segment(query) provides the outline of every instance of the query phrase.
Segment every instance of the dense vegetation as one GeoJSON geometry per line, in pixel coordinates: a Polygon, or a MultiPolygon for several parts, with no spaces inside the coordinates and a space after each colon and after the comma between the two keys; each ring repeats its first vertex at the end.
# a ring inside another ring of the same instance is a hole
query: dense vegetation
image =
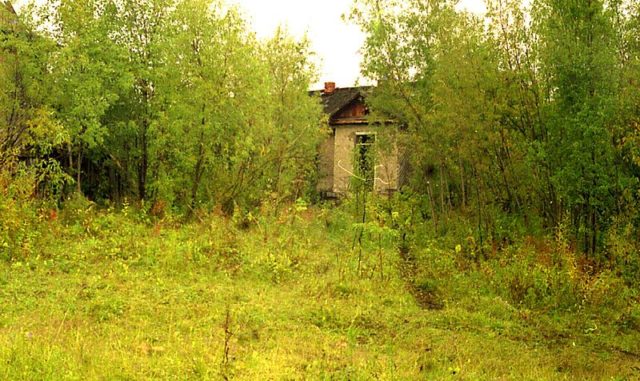
{"type": "Polygon", "coordinates": [[[271,40],[260,41],[251,33],[237,10],[209,0],[49,0],[43,7],[23,7],[18,20],[0,5],[0,374],[1,379],[531,379],[635,379],[640,377],[640,204],[640,155],[637,125],[640,114],[640,0],[533,0],[527,8],[517,0],[489,0],[486,20],[455,9],[455,0],[355,1],[350,18],[368,34],[362,74],[378,83],[369,101],[373,119],[397,121],[379,134],[383,149],[389,136],[404,154],[402,191],[394,195],[369,194],[356,178],[352,194],[337,204],[324,204],[315,193],[317,145],[325,135],[320,104],[307,90],[315,75],[308,46],[279,31],[271,40]]]}
{"type": "Polygon", "coordinates": [[[623,262],[630,270],[630,281],[640,281],[634,275],[640,267],[634,244],[638,237],[638,116],[639,37],[638,20],[640,2],[632,0],[533,0],[528,8],[520,0],[489,0],[486,19],[455,11],[455,1],[362,1],[357,2],[351,17],[368,33],[363,71],[366,76],[380,81],[376,99],[370,102],[377,111],[392,115],[405,125],[411,172],[409,188],[423,198],[437,230],[447,230],[447,219],[460,214],[470,222],[480,250],[487,244],[507,244],[520,234],[546,234],[563,225],[570,228],[572,247],[593,259],[623,262]]]}
{"type": "Polygon", "coordinates": [[[318,126],[322,117],[318,102],[307,96],[307,89],[314,74],[308,59],[307,43],[295,41],[280,31],[270,41],[260,42],[251,34],[237,11],[209,1],[130,1],[77,1],[51,1],[38,8],[25,9],[22,23],[12,25],[3,33],[0,102],[0,162],[6,175],[14,177],[22,169],[31,171],[37,195],[54,200],[64,199],[73,189],[99,203],[139,200],[159,209],[176,208],[184,212],[219,205],[230,212],[236,204],[249,208],[272,193],[283,199],[301,197],[311,181],[315,146],[322,133],[318,126]]]}

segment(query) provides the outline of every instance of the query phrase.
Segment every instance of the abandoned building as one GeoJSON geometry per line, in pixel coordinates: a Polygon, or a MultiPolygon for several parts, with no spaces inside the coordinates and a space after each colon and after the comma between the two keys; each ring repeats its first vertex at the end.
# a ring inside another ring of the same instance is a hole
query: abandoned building
{"type": "Polygon", "coordinates": [[[324,197],[333,198],[347,195],[359,181],[371,190],[380,193],[392,193],[398,190],[400,169],[397,149],[394,142],[381,142],[380,135],[382,123],[375,123],[370,121],[366,98],[372,88],[368,87],[337,88],[334,82],[328,82],[320,93],[322,104],[328,119],[330,134],[320,147],[319,158],[319,173],[318,190],[324,197]]]}

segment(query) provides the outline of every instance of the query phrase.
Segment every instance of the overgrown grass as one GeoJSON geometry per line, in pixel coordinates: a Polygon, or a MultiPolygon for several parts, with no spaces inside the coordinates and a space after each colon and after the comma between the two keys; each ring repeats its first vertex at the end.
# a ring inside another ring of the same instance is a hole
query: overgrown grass
{"type": "Polygon", "coordinates": [[[463,248],[435,241],[399,255],[394,239],[385,238],[386,231],[356,224],[345,208],[310,209],[298,204],[281,211],[263,210],[259,216],[245,215],[234,218],[202,215],[197,223],[183,224],[168,217],[156,221],[125,207],[122,211],[99,210],[79,200],[53,219],[47,209],[35,213],[30,238],[18,233],[0,266],[0,379],[84,380],[89,379],[232,379],[457,380],[631,380],[640,378],[640,312],[637,295],[613,274],[605,272],[587,276],[568,252],[557,252],[555,248],[523,244],[481,261],[463,248]],[[364,231],[360,243],[354,237],[364,231]]]}

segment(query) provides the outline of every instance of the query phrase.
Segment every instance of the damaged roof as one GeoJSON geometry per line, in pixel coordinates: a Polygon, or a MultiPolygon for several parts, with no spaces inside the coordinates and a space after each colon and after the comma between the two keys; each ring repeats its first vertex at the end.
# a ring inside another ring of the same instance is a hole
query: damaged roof
{"type": "Polygon", "coordinates": [[[370,86],[365,86],[361,87],[337,88],[331,93],[327,93],[324,91],[314,91],[310,93],[313,95],[320,95],[324,111],[330,118],[334,116],[357,99],[366,97],[371,88],[370,86]]]}

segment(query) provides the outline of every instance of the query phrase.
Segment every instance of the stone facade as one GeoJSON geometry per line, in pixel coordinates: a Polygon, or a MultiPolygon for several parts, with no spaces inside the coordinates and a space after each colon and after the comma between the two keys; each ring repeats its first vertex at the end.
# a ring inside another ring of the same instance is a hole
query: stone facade
{"type": "MultiPolygon", "coordinates": [[[[334,167],[332,176],[333,182],[333,192],[337,194],[345,194],[349,192],[353,176],[356,172],[354,159],[358,154],[354,153],[357,143],[357,136],[360,134],[373,135],[377,136],[378,132],[376,126],[364,125],[343,125],[335,127],[334,148],[334,167]]],[[[380,139],[374,145],[373,157],[375,161],[373,175],[373,189],[379,193],[390,193],[398,190],[399,166],[397,149],[394,147],[380,147],[380,139]]]]}
{"type": "Polygon", "coordinates": [[[318,155],[318,183],[317,187],[319,191],[326,194],[334,192],[333,188],[334,178],[334,163],[335,141],[335,135],[333,131],[331,133],[321,144],[318,155]]]}

